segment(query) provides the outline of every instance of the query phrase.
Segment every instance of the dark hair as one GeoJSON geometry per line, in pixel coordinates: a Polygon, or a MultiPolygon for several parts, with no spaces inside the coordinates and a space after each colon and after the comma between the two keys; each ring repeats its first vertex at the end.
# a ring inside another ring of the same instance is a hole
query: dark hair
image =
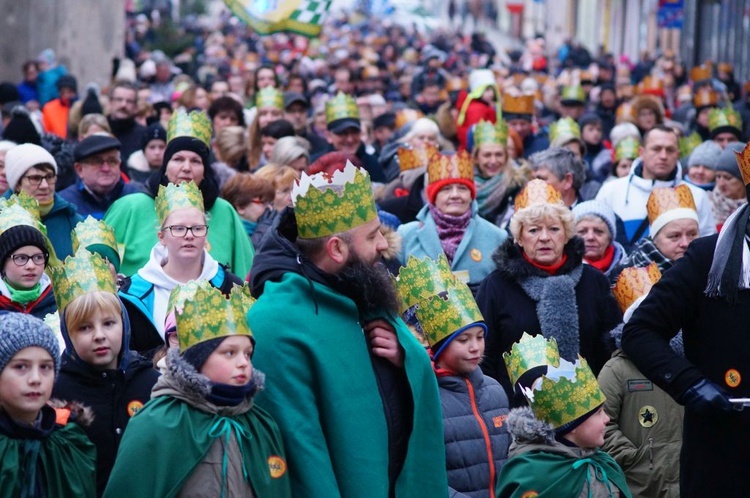
{"type": "Polygon", "coordinates": [[[235,114],[238,120],[238,125],[244,127],[245,123],[243,109],[242,105],[233,98],[228,96],[224,96],[216,99],[210,105],[207,112],[209,117],[212,121],[219,113],[226,112],[231,112],[235,114]]]}
{"type": "Polygon", "coordinates": [[[302,83],[303,91],[302,90],[303,95],[307,96],[308,92],[308,83],[306,78],[301,75],[297,73],[291,73],[287,78],[287,82],[286,87],[288,90],[289,85],[292,80],[298,80],[302,83]]]}
{"type": "Polygon", "coordinates": [[[643,136],[642,143],[645,148],[648,141],[648,138],[653,131],[659,131],[673,134],[679,141],[679,137],[676,131],[672,127],[662,124],[657,124],[651,129],[646,132],[643,136]]]}
{"type": "Polygon", "coordinates": [[[291,122],[283,119],[279,119],[268,124],[260,130],[260,135],[277,139],[289,136],[295,136],[295,131],[291,122]]]}
{"type": "Polygon", "coordinates": [[[333,236],[341,239],[347,243],[351,243],[351,234],[348,232],[342,232],[340,233],[334,234],[327,236],[311,239],[305,239],[298,237],[297,238],[295,243],[302,255],[308,259],[312,260],[324,250],[326,244],[333,236]]]}
{"type": "Polygon", "coordinates": [[[274,87],[279,88],[279,78],[273,66],[269,64],[263,64],[254,71],[253,76],[253,93],[256,94],[259,90],[257,85],[258,75],[261,70],[266,69],[270,70],[274,76],[275,83],[274,87]]]}
{"type": "Polygon", "coordinates": [[[109,95],[111,98],[117,88],[122,88],[126,89],[131,90],[136,93],[136,104],[138,98],[137,93],[138,95],[138,87],[133,83],[129,81],[125,80],[116,80],[110,88],[109,95]]]}
{"type": "Polygon", "coordinates": [[[39,70],[39,66],[37,62],[33,60],[28,60],[23,63],[22,67],[22,71],[25,73],[28,69],[29,67],[34,66],[37,70],[38,71],[39,70]]]}

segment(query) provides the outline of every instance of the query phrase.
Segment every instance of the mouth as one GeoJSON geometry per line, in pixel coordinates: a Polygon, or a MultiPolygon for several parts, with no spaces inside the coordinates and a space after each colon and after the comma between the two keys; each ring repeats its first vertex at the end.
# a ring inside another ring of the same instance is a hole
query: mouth
{"type": "Polygon", "coordinates": [[[96,356],[104,356],[109,353],[110,349],[109,347],[100,347],[93,350],[93,351],[96,356]]]}
{"type": "Polygon", "coordinates": [[[35,400],[40,398],[41,396],[42,398],[42,393],[38,392],[33,392],[23,395],[26,397],[35,400]]]}
{"type": "Polygon", "coordinates": [[[239,375],[232,378],[236,381],[243,384],[247,382],[248,381],[248,377],[245,375],[239,375]]]}

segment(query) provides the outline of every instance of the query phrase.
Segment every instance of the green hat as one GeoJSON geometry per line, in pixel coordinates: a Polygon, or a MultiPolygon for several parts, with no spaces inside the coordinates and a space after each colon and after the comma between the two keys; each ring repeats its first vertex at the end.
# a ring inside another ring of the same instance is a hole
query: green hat
{"type": "Polygon", "coordinates": [[[560,102],[564,105],[584,105],[586,101],[586,96],[585,91],[582,86],[573,85],[571,86],[564,86],[561,91],[560,98],[560,102]]]}
{"type": "Polygon", "coordinates": [[[740,140],[742,133],[742,120],[740,114],[731,107],[726,107],[724,108],[715,108],[710,110],[708,124],[711,138],[715,138],[718,134],[728,132],[733,134],[740,140]]]}
{"type": "Polygon", "coordinates": [[[615,162],[619,161],[623,159],[635,159],[639,157],[640,141],[634,137],[627,136],[620,141],[615,148],[615,162]]]}

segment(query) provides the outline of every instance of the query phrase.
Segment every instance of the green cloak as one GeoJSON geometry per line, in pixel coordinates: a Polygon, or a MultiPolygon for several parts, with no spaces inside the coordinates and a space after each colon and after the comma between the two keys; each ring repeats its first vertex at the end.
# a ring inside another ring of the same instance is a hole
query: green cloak
{"type": "MultiPolygon", "coordinates": [[[[257,342],[253,360],[255,366],[266,373],[266,389],[257,396],[258,403],[270,412],[279,425],[288,453],[293,494],[297,498],[313,497],[388,498],[388,433],[383,404],[355,303],[327,286],[309,281],[297,273],[287,272],[278,282],[267,281],[262,295],[248,313],[248,320],[257,342]]],[[[405,352],[405,367],[414,402],[413,428],[403,469],[394,485],[397,498],[433,498],[447,496],[448,490],[440,397],[428,355],[401,320],[390,321],[405,352]]]]}
{"type": "MultiPolygon", "coordinates": [[[[158,223],[153,198],[144,193],[136,193],[124,197],[116,201],[106,213],[103,221],[114,229],[122,259],[119,271],[129,277],[147,263],[152,249],[158,241],[157,231],[158,223]]],[[[254,250],[239,217],[232,206],[226,201],[219,198],[208,212],[210,218],[208,223],[210,227],[208,233],[209,253],[221,264],[228,266],[231,272],[243,279],[249,272],[253,260],[254,250]]]]}

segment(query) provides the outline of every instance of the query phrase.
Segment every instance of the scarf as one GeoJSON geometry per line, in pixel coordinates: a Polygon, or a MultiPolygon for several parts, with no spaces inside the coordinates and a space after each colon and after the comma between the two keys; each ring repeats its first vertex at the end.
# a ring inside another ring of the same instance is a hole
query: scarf
{"type": "Polygon", "coordinates": [[[750,288],[750,250],[746,242],[748,231],[748,220],[750,216],[750,207],[746,203],[727,219],[718,237],[714,253],[713,261],[708,275],[707,286],[704,292],[707,297],[723,297],[731,305],[736,304],[739,290],[750,288]]]}
{"type": "Polygon", "coordinates": [[[624,267],[634,266],[635,267],[648,267],[652,262],[656,263],[659,269],[663,273],[675,264],[672,260],[663,255],[655,245],[653,241],[650,237],[645,237],[637,242],[633,250],[626,259],[622,262],[624,267]]]}
{"type": "Polygon", "coordinates": [[[236,386],[219,383],[213,383],[210,392],[206,397],[207,400],[217,406],[237,406],[247,398],[251,393],[255,393],[259,388],[253,378],[247,384],[236,386]]]}
{"type": "Polygon", "coordinates": [[[551,265],[543,265],[530,259],[524,252],[522,257],[529,263],[535,267],[547,273],[552,276],[556,274],[557,272],[563,265],[567,260],[567,254],[563,253],[563,254],[559,262],[551,265]]]}
{"type": "Polygon", "coordinates": [[[259,223],[244,219],[241,218],[242,225],[246,232],[248,236],[252,236],[254,233],[259,223]]]}
{"type": "Polygon", "coordinates": [[[615,248],[613,244],[610,244],[605,251],[603,257],[598,260],[594,261],[585,259],[585,262],[602,272],[606,272],[611,265],[614,258],[615,252],[615,248]]]}
{"type": "Polygon", "coordinates": [[[733,213],[748,201],[745,199],[731,199],[723,195],[719,190],[715,188],[709,194],[712,208],[712,212],[717,225],[722,225],[732,213],[733,213]]]}
{"type": "Polygon", "coordinates": [[[475,167],[476,200],[478,204],[478,209],[480,216],[485,217],[491,216],[500,204],[505,195],[507,188],[507,175],[500,173],[488,179],[482,178],[479,174],[475,167]]]}
{"type": "Polygon", "coordinates": [[[17,289],[10,284],[7,280],[5,280],[10,296],[11,301],[25,305],[37,300],[40,296],[42,291],[39,281],[36,285],[29,289],[17,289]]]}
{"type": "Polygon", "coordinates": [[[452,264],[454,256],[470,222],[472,214],[472,210],[468,208],[467,212],[459,216],[454,216],[443,213],[432,204],[428,204],[430,212],[435,222],[438,234],[442,248],[450,264],[452,264]]]}

